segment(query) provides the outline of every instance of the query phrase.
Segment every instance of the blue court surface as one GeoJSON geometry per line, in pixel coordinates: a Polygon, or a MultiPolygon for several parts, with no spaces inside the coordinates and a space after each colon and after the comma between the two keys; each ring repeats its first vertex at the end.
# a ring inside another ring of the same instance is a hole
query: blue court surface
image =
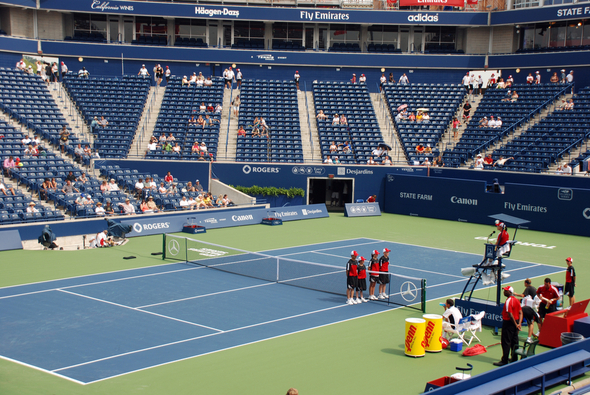
{"type": "MultiPolygon", "coordinates": [[[[377,302],[348,306],[342,296],[265,281],[183,263],[172,263],[158,266],[10,287],[0,288],[0,357],[38,369],[82,384],[86,384],[148,368],[272,338],[390,310],[400,306],[377,302]]],[[[361,238],[263,252],[269,255],[344,267],[352,249],[369,259],[371,250],[392,249],[390,271],[399,274],[427,279],[427,298],[431,300],[460,293],[467,279],[460,274],[460,269],[481,262],[481,256],[370,239],[361,238]]],[[[504,260],[511,281],[563,271],[555,267],[511,260],[504,260]]],[[[344,291],[346,281],[343,274],[342,287],[344,291]]]]}

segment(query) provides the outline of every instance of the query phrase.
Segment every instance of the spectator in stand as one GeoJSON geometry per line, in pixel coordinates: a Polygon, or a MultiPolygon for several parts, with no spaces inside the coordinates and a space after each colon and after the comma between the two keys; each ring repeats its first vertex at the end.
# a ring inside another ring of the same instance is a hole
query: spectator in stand
{"type": "Polygon", "coordinates": [[[493,165],[494,161],[491,154],[488,154],[484,159],[484,164],[487,165],[493,165]]]}
{"type": "Polygon", "coordinates": [[[202,73],[199,73],[199,76],[197,76],[195,81],[197,89],[198,88],[200,88],[204,86],[204,78],[202,77],[202,73]]]}
{"type": "Polygon", "coordinates": [[[164,181],[167,183],[172,183],[174,179],[173,176],[172,176],[170,171],[169,170],[164,178],[164,181]]]}
{"type": "Polygon", "coordinates": [[[382,75],[380,78],[380,83],[379,88],[381,93],[383,91],[383,87],[385,83],[386,85],[387,79],[387,78],[383,72],[382,75]]]}
{"type": "Polygon", "coordinates": [[[119,186],[118,185],[113,178],[112,180],[111,178],[109,185],[109,192],[115,192],[120,190],[119,186]]]}
{"type": "Polygon", "coordinates": [[[339,125],[340,123],[340,119],[339,114],[335,114],[332,121],[332,125],[339,125]]]}
{"type": "Polygon", "coordinates": [[[60,145],[62,153],[65,153],[65,148],[70,135],[70,132],[67,130],[66,125],[63,125],[62,129],[60,132],[60,145]]]}
{"type": "Polygon", "coordinates": [[[191,83],[195,83],[193,84],[198,85],[197,82],[197,77],[196,72],[193,72],[193,73],[190,78],[189,81],[191,83]]]}
{"type": "Polygon", "coordinates": [[[404,85],[405,85],[409,84],[409,80],[406,74],[404,73],[400,78],[398,82],[399,84],[404,85]]]}
{"type": "Polygon", "coordinates": [[[488,125],[488,120],[486,116],[484,116],[484,117],[480,119],[479,124],[480,129],[482,127],[487,127],[488,125]]]}
{"type": "Polygon", "coordinates": [[[566,81],[569,85],[570,84],[573,82],[574,78],[574,72],[572,69],[569,74],[566,77],[566,81]]]}
{"type": "Polygon", "coordinates": [[[238,90],[242,88],[241,87],[243,76],[242,71],[241,73],[240,69],[236,69],[236,76],[237,88],[238,90]]]}
{"type": "Polygon", "coordinates": [[[39,153],[37,149],[31,145],[28,145],[23,154],[25,158],[30,158],[34,156],[38,156],[38,152],[39,153]]]}
{"type": "Polygon", "coordinates": [[[200,149],[200,145],[199,145],[198,141],[195,141],[192,146],[191,150],[191,154],[199,154],[200,149]]]}
{"type": "Polygon", "coordinates": [[[427,166],[428,167],[432,165],[431,162],[430,162],[428,157],[427,156],[421,165],[423,166],[427,166]]]}
{"type": "Polygon", "coordinates": [[[207,77],[207,78],[204,82],[204,86],[207,87],[212,87],[213,83],[213,80],[212,82],[211,77],[207,77]]]}
{"type": "Polygon", "coordinates": [[[430,145],[431,144],[427,144],[424,150],[425,155],[426,154],[430,154],[432,153],[432,149],[430,145]]]}
{"type": "Polygon", "coordinates": [[[240,95],[236,95],[232,103],[232,110],[235,117],[238,117],[239,115],[239,111],[241,102],[240,95]]]}
{"type": "Polygon", "coordinates": [[[167,194],[168,192],[164,182],[162,182],[161,181],[160,186],[158,189],[158,193],[163,194],[167,194]]]}
{"type": "Polygon", "coordinates": [[[496,88],[499,89],[504,89],[506,88],[506,84],[502,78],[501,77],[496,85],[496,88]]]}
{"type": "Polygon", "coordinates": [[[39,210],[35,208],[35,203],[31,201],[29,204],[27,209],[26,210],[27,213],[38,213],[39,211],[39,210]]]}
{"type": "Polygon", "coordinates": [[[176,142],[172,149],[173,154],[177,155],[181,155],[181,148],[178,142],[176,142]]]}
{"type": "Polygon", "coordinates": [[[340,164],[341,162],[339,160],[338,156],[334,156],[333,159],[333,164],[340,164]]]}
{"type": "Polygon", "coordinates": [[[25,136],[21,141],[21,142],[23,146],[27,146],[31,144],[32,142],[31,138],[29,136],[25,136]]]}
{"type": "Polygon", "coordinates": [[[345,115],[346,114],[342,114],[340,117],[340,125],[348,125],[347,119],[345,115]]]}
{"type": "Polygon", "coordinates": [[[189,117],[188,124],[189,126],[193,126],[197,124],[197,119],[196,119],[194,114],[191,114],[190,119],[189,117]]]}
{"type": "Polygon", "coordinates": [[[352,150],[350,141],[345,141],[344,145],[343,143],[342,146],[342,151],[345,155],[346,154],[352,153],[352,150]]]}
{"type": "Polygon", "coordinates": [[[526,78],[526,83],[529,84],[533,84],[535,80],[535,77],[533,77],[532,73],[529,73],[527,77],[526,78]]]}
{"type": "Polygon", "coordinates": [[[470,111],[472,107],[469,102],[470,101],[466,101],[463,107],[463,119],[465,123],[467,123],[470,117],[470,111]]]}
{"type": "Polygon", "coordinates": [[[145,78],[149,76],[150,76],[149,72],[145,66],[145,64],[142,64],[142,66],[139,71],[137,75],[139,75],[145,78]]]}
{"type": "Polygon", "coordinates": [[[105,210],[105,214],[108,216],[114,215],[114,209],[110,200],[111,199],[107,199],[106,202],[104,209],[105,210]]]}
{"type": "Polygon", "coordinates": [[[365,74],[361,74],[361,75],[359,79],[359,83],[362,84],[366,84],[366,78],[365,74]]]}
{"type": "Polygon", "coordinates": [[[555,84],[559,83],[560,79],[559,81],[559,77],[557,73],[558,72],[554,72],[550,79],[550,83],[554,83],[555,84]]]}
{"type": "Polygon", "coordinates": [[[182,196],[182,198],[179,203],[179,207],[184,210],[186,210],[190,209],[190,206],[189,201],[188,201],[186,196],[182,196]]]}
{"type": "Polygon", "coordinates": [[[374,157],[369,157],[368,161],[367,159],[367,164],[370,165],[374,165],[376,164],[373,158],[374,157]]]}
{"type": "Polygon", "coordinates": [[[105,180],[101,183],[100,188],[101,193],[108,193],[109,191],[109,186],[106,180],[105,180]]]}
{"type": "MultiPolygon", "coordinates": [[[[10,191],[14,197],[16,194],[13,187],[6,187],[4,183],[1,180],[0,182],[0,192],[2,192],[4,196],[8,196],[7,191],[10,191]]],[[[41,197],[41,191],[40,193],[40,199],[46,200],[41,197]]],[[[44,188],[42,184],[42,189],[44,188]]],[[[47,178],[46,181],[48,181],[47,178]]],[[[45,183],[46,182],[42,183],[45,184],[45,183]]]]}
{"type": "Polygon", "coordinates": [[[502,156],[500,156],[498,160],[493,164],[494,167],[499,166],[497,167],[502,168],[505,164],[506,162],[510,160],[514,160],[514,157],[506,158],[505,158],[502,156]]]}
{"type": "Polygon", "coordinates": [[[162,81],[162,79],[164,74],[164,70],[159,63],[156,67],[155,69],[155,73],[156,85],[159,87],[162,81]]]}
{"type": "Polygon", "coordinates": [[[76,148],[74,150],[74,158],[76,162],[81,163],[82,163],[82,158],[84,154],[84,150],[81,145],[82,144],[78,144],[76,148]]]}
{"type": "Polygon", "coordinates": [[[66,180],[66,184],[64,186],[61,191],[66,195],[72,195],[74,192],[79,193],[80,191],[74,187],[71,181],[70,180],[66,180]]]}
{"type": "Polygon", "coordinates": [[[381,164],[384,165],[392,165],[392,164],[391,160],[389,156],[385,156],[381,164]]]}
{"type": "Polygon", "coordinates": [[[324,160],[324,164],[333,164],[333,162],[331,158],[330,159],[330,155],[326,155],[326,159],[324,160]]]}
{"type": "Polygon", "coordinates": [[[139,178],[137,182],[135,183],[134,188],[136,196],[138,199],[142,198],[145,185],[143,181],[143,178],[139,178]]]}
{"type": "Polygon", "coordinates": [[[166,66],[165,75],[166,80],[167,84],[168,84],[171,77],[172,76],[171,71],[169,68],[169,66],[166,66]]]}
{"type": "Polygon", "coordinates": [[[205,126],[210,125],[208,126],[212,126],[215,123],[220,123],[220,121],[216,118],[212,116],[208,115],[206,115],[205,118],[205,126]]]}
{"type": "Polygon", "coordinates": [[[66,176],[66,180],[68,180],[72,182],[72,183],[76,182],[76,177],[73,173],[73,171],[69,171],[68,175],[66,176]]]}
{"type": "Polygon", "coordinates": [[[416,120],[416,114],[415,116],[414,112],[410,112],[407,118],[409,122],[415,122],[416,120]]]}
{"type": "Polygon", "coordinates": [[[481,154],[478,154],[476,157],[474,164],[474,169],[479,170],[483,170],[484,166],[484,162],[481,154]]]}
{"type": "Polygon", "coordinates": [[[234,204],[232,200],[228,198],[228,196],[229,195],[225,194],[223,196],[223,205],[226,207],[230,206],[234,206],[234,204]]]}
{"type": "Polygon", "coordinates": [[[101,128],[105,128],[109,123],[105,118],[104,116],[101,116],[101,118],[98,122],[98,124],[101,128]]]}
{"type": "Polygon", "coordinates": [[[162,145],[162,149],[164,153],[168,153],[172,152],[172,143],[167,141],[166,143],[162,145]]]}
{"type": "Polygon", "coordinates": [[[76,180],[82,184],[84,184],[90,181],[89,180],[87,177],[85,172],[82,172],[81,176],[76,180]]]}
{"type": "Polygon", "coordinates": [[[444,167],[444,162],[442,157],[440,156],[438,156],[438,157],[434,159],[433,164],[434,167],[444,167]]]}
{"type": "Polygon", "coordinates": [[[79,70],[78,75],[79,78],[89,78],[89,73],[84,66],[83,68],[79,70]]]}
{"type": "Polygon", "coordinates": [[[237,133],[238,137],[242,137],[246,136],[246,132],[243,126],[244,125],[240,125],[238,130],[237,133]]]}
{"type": "Polygon", "coordinates": [[[222,106],[220,102],[215,108],[215,113],[216,113],[220,114],[222,111],[222,106]]]}
{"type": "Polygon", "coordinates": [[[454,116],[452,124],[453,134],[453,139],[456,140],[457,140],[458,136],[458,131],[460,123],[458,119],[455,117],[454,116]]]}
{"type": "Polygon", "coordinates": [[[497,128],[501,128],[503,124],[503,122],[501,118],[501,117],[498,116],[496,120],[495,125],[494,127],[497,128]]]}
{"type": "MultiPolygon", "coordinates": [[[[48,192],[49,192],[51,188],[51,184],[50,179],[46,178],[41,185],[39,189],[39,199],[47,201],[48,199],[48,192]]],[[[4,185],[0,182],[0,190],[6,195],[5,191],[3,189],[4,185]]],[[[13,193],[14,196],[14,189],[10,188],[13,193]]]]}
{"type": "Polygon", "coordinates": [[[126,198],[124,203],[120,203],[118,204],[121,208],[123,212],[124,215],[135,215],[135,207],[130,203],[130,199],[128,198],[126,198]]]}
{"type": "Polygon", "coordinates": [[[153,196],[149,196],[147,203],[148,211],[146,212],[153,213],[160,211],[157,206],[154,200],[153,196]]]}
{"type": "Polygon", "coordinates": [[[298,91],[300,90],[299,86],[300,78],[301,78],[299,73],[297,70],[294,75],[294,80],[296,84],[296,87],[298,91]]]}
{"type": "Polygon", "coordinates": [[[470,76],[468,71],[465,76],[462,79],[462,83],[465,89],[468,94],[470,93],[470,76]]]}
{"type": "Polygon", "coordinates": [[[332,141],[330,144],[329,149],[330,153],[333,154],[338,152],[338,147],[335,142],[336,141],[332,141]]]}
{"type": "Polygon", "coordinates": [[[571,98],[560,108],[558,109],[563,110],[573,110],[574,108],[574,103],[573,98],[571,98]]]}
{"type": "Polygon", "coordinates": [[[505,84],[506,82],[506,87],[512,87],[510,86],[514,85],[514,80],[512,75],[509,75],[508,79],[507,77],[505,84]]]}
{"type": "Polygon", "coordinates": [[[568,175],[572,175],[572,169],[567,162],[562,165],[563,174],[568,175]]]}
{"type": "Polygon", "coordinates": [[[479,95],[482,96],[483,94],[483,87],[484,83],[483,79],[481,75],[479,75],[476,81],[476,82],[478,86],[479,91],[479,95]]]}
{"type": "Polygon", "coordinates": [[[319,120],[325,120],[327,118],[326,114],[324,114],[323,110],[319,110],[319,111],[316,117],[319,120]]]}
{"type": "Polygon", "coordinates": [[[201,141],[200,148],[200,152],[206,154],[207,154],[207,150],[208,150],[206,145],[204,141],[202,143],[201,141]]]}
{"type": "Polygon", "coordinates": [[[351,82],[352,84],[356,84],[357,81],[356,74],[353,73],[351,80],[351,82]]]}
{"type": "Polygon", "coordinates": [[[183,79],[182,77],[181,83],[183,87],[185,86],[190,87],[190,82],[186,75],[184,77],[183,75],[183,79]]]}
{"type": "Polygon", "coordinates": [[[420,143],[416,146],[416,153],[419,154],[423,154],[425,150],[424,144],[420,143]]]}
{"type": "Polygon", "coordinates": [[[541,76],[539,71],[536,71],[535,80],[535,84],[540,84],[541,82],[541,76]]]}
{"type": "Polygon", "coordinates": [[[198,179],[197,179],[194,186],[194,190],[197,192],[202,192],[204,190],[202,185],[200,183],[198,179]]]}
{"type": "Polygon", "coordinates": [[[98,216],[105,216],[105,210],[102,206],[102,204],[100,201],[96,203],[95,214],[98,216]]]}
{"type": "Polygon", "coordinates": [[[519,96],[517,92],[515,91],[513,91],[510,99],[510,102],[516,102],[518,100],[519,96]]]}

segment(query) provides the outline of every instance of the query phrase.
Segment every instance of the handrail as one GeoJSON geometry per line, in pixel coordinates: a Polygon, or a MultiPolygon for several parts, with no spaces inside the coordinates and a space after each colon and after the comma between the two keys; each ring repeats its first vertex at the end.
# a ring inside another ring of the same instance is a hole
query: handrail
{"type": "Polygon", "coordinates": [[[306,107],[307,119],[309,134],[310,147],[311,147],[312,160],[314,160],[314,148],[312,136],[311,125],[310,121],[309,112],[308,102],[307,95],[306,83],[304,80],[304,90],[303,92],[305,96],[305,103],[306,107]]]}
{"type": "Polygon", "coordinates": [[[227,128],[226,133],[225,155],[224,159],[228,159],[227,151],[228,149],[230,125],[232,113],[233,92],[233,83],[231,84],[230,95],[230,99],[229,112],[227,128]]]}

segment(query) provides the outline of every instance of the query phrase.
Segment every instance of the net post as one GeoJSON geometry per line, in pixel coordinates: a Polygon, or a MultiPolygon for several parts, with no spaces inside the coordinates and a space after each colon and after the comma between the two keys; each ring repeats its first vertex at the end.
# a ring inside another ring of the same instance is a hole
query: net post
{"type": "Polygon", "coordinates": [[[426,279],[422,279],[422,293],[422,299],[421,304],[422,312],[425,313],[426,313],[426,279]]]}
{"type": "Polygon", "coordinates": [[[162,260],[165,260],[166,258],[166,233],[163,233],[162,248],[162,260]]]}
{"type": "Polygon", "coordinates": [[[387,274],[389,275],[389,281],[387,285],[387,303],[388,305],[390,304],[391,292],[391,288],[392,276],[391,274],[387,274]]]}
{"type": "Polygon", "coordinates": [[[276,259],[276,282],[278,283],[280,279],[280,260],[278,256],[276,259]]]}

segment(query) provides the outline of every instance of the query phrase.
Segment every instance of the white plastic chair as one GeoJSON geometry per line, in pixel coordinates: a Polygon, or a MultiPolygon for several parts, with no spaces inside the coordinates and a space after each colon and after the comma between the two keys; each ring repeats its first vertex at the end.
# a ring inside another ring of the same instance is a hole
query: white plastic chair
{"type": "Polygon", "coordinates": [[[455,324],[451,324],[445,328],[445,332],[451,335],[452,338],[456,334],[468,347],[470,343],[464,338],[468,331],[471,321],[471,316],[467,317],[463,317],[459,322],[455,324]]]}
{"type": "Polygon", "coordinates": [[[482,330],[482,320],[485,315],[485,311],[482,311],[477,314],[474,314],[470,315],[470,317],[471,321],[469,326],[468,329],[471,334],[471,339],[470,337],[469,344],[470,344],[474,338],[478,340],[477,341],[481,343],[481,340],[477,337],[476,332],[481,332],[482,330]]]}

